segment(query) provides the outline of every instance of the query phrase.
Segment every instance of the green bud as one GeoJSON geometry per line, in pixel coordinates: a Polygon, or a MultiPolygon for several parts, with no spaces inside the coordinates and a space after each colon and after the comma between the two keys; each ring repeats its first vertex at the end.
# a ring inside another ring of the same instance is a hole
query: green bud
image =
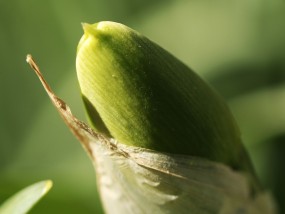
{"type": "Polygon", "coordinates": [[[83,24],[84,34],[79,42],[76,63],[78,78],[84,102],[91,122],[98,131],[119,141],[124,144],[165,152],[197,156],[224,163],[235,169],[247,171],[252,171],[251,164],[240,139],[240,132],[233,117],[226,104],[214,90],[189,68],[179,60],[156,44],[137,32],[121,24],[110,22],[100,22],[95,24],[83,24]]]}

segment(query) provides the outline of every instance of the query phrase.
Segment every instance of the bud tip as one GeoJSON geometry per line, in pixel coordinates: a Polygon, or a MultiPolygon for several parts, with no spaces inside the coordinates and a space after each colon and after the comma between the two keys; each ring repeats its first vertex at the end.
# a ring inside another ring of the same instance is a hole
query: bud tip
{"type": "Polygon", "coordinates": [[[86,23],[81,23],[82,25],[82,29],[83,27],[84,34],[88,35],[89,34],[94,34],[97,30],[92,24],[86,23]]]}

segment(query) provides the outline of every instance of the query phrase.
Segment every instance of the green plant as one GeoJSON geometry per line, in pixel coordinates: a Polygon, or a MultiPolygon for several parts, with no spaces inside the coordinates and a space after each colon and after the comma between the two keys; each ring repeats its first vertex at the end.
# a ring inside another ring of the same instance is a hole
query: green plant
{"type": "Polygon", "coordinates": [[[168,53],[144,37],[132,30],[121,25],[108,22],[84,26],[86,34],[82,39],[78,49],[77,65],[80,83],[90,119],[98,131],[93,130],[73,116],[68,106],[52,92],[30,55],[27,59],[39,77],[51,99],[65,121],[86,150],[95,166],[98,177],[98,184],[105,209],[107,213],[136,213],[155,212],[160,213],[171,212],[188,213],[190,209],[194,213],[229,213],[233,212],[264,213],[274,213],[274,204],[269,195],[260,188],[246,154],[239,139],[239,134],[231,115],[225,105],[215,93],[189,69],[168,53]],[[184,130],[185,126],[192,127],[191,133],[181,133],[189,135],[188,144],[182,143],[184,138],[161,128],[168,125],[173,125],[175,131],[184,130]],[[171,103],[162,101],[168,96],[163,96],[162,92],[170,93],[170,97],[180,104],[176,110],[171,103]],[[175,117],[179,112],[179,107],[185,110],[185,115],[192,115],[190,123],[181,117],[175,117]],[[157,110],[156,114],[149,114],[155,118],[149,117],[144,118],[153,108],[157,110]],[[118,96],[118,100],[113,104],[115,96],[110,98],[108,93],[113,93],[118,96]],[[189,97],[190,103],[184,108],[184,98],[189,97]],[[214,106],[214,113],[210,111],[206,104],[214,106]],[[159,76],[160,68],[165,71],[164,76],[159,76]],[[159,113],[163,114],[161,120],[156,120],[159,113]],[[120,118],[124,118],[127,114],[125,121],[121,124],[120,118]],[[150,70],[151,78],[145,76],[150,70]],[[111,92],[106,93],[109,85],[111,92]],[[95,72],[99,72],[98,81],[95,72]],[[184,82],[184,86],[175,84],[184,82]],[[174,110],[173,118],[170,114],[174,110]],[[128,122],[135,126],[128,126],[128,122]],[[178,70],[181,74],[174,73],[178,70]],[[134,71],[134,76],[129,74],[134,71]],[[130,57],[125,55],[131,53],[130,57]]]}

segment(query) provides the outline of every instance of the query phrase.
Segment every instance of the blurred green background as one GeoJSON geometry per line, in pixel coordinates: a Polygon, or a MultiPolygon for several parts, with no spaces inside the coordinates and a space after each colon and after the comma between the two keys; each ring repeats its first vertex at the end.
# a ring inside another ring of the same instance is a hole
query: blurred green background
{"type": "Polygon", "coordinates": [[[0,60],[1,64],[0,79],[1,88],[0,93],[1,102],[0,109],[0,202],[21,188],[40,180],[52,179],[55,185],[49,194],[30,213],[103,213],[97,192],[95,174],[91,162],[80,145],[69,131],[50,102],[41,85],[25,61],[26,54],[31,53],[40,65],[42,71],[57,94],[68,102],[75,114],[81,119],[85,118],[75,71],[76,46],[82,34],[81,22],[93,23],[104,20],[121,22],[139,31],[171,52],[187,64],[215,87],[227,100],[241,128],[244,141],[250,153],[260,178],[265,188],[270,190],[278,201],[281,213],[285,213],[285,174],[285,12],[285,0],[159,0],[155,1],[151,0],[83,0],[79,1],[55,0],[44,1],[30,0],[14,0],[10,1],[0,1],[0,60]]]}

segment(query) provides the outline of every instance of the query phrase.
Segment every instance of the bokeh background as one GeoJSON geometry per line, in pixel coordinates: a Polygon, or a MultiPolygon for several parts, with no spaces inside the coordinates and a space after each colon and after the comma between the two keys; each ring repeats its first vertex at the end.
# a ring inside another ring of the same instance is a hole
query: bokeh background
{"type": "Polygon", "coordinates": [[[141,32],[181,59],[215,87],[227,100],[240,126],[245,144],[248,149],[260,178],[266,189],[270,190],[278,202],[281,213],[285,213],[285,189],[284,185],[285,177],[285,26],[285,0],[155,0],[82,0],[78,1],[58,0],[41,1],[33,0],[16,0],[6,1],[0,0],[0,7],[0,103],[0,203],[9,196],[25,186],[44,179],[52,179],[55,185],[45,198],[30,213],[103,213],[97,192],[95,174],[91,162],[80,145],[69,131],[50,102],[38,80],[25,61],[26,54],[31,53],[40,65],[42,71],[57,94],[68,102],[73,111],[79,118],[84,119],[85,115],[76,78],[75,64],[76,46],[82,34],[81,22],[93,23],[104,20],[109,20],[123,23],[141,32]]]}

